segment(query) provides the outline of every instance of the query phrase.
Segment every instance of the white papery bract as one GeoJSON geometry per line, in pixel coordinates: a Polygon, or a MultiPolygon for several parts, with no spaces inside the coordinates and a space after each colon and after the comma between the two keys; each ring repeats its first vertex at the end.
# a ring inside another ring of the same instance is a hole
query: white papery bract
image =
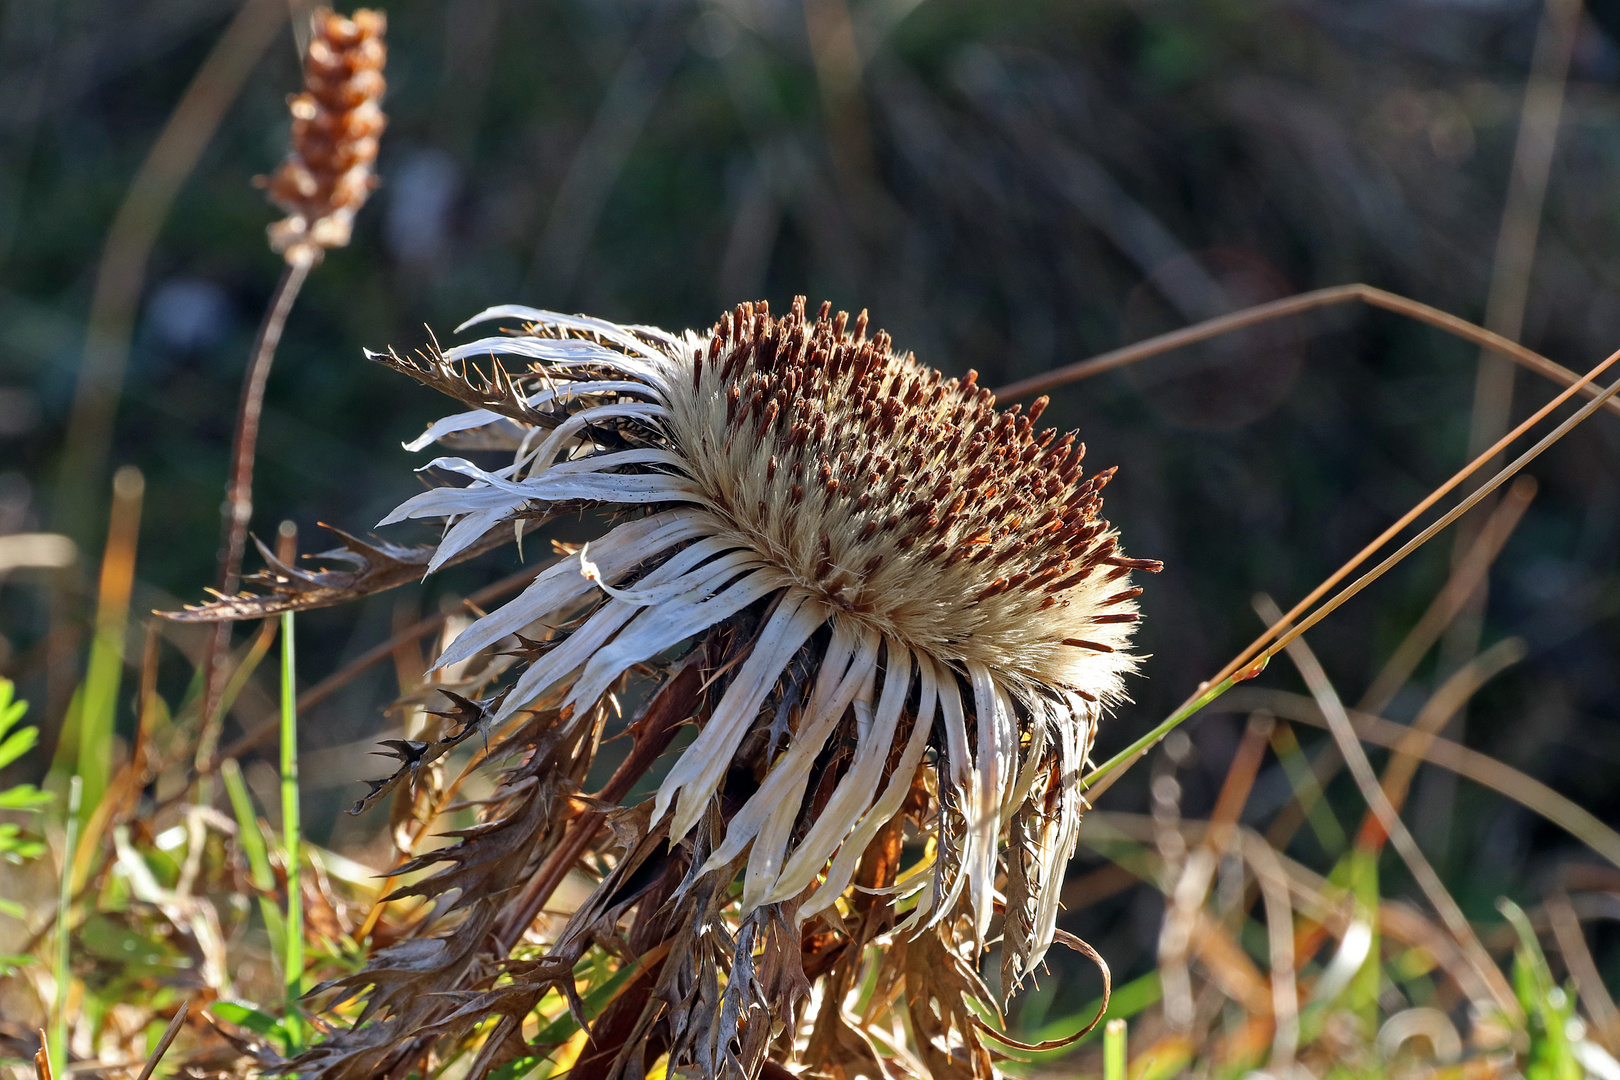
{"type": "Polygon", "coordinates": [[[519,307],[492,308],[468,323],[505,322],[515,333],[486,337],[419,360],[384,359],[480,408],[441,419],[411,444],[508,450],[511,462],[492,469],[452,455],[428,467],[466,482],[417,494],[384,521],[429,517],[447,525],[432,567],[454,559],[494,530],[584,507],[620,512],[619,524],[540,574],[519,596],[476,622],[437,658],[439,667],[462,661],[514,634],[573,627],[521,673],[494,719],[499,722],[545,698],[579,719],[630,670],[739,617],[756,620],[750,642],[657,791],[653,811],[678,842],[706,812],[750,732],[787,708],[789,735],[707,859],[715,870],[746,856],[742,911],[794,899],[800,920],[825,910],[846,891],[863,848],[899,813],[931,754],[938,779],[925,784],[939,803],[928,872],[913,874],[911,927],[964,913],[981,941],[990,923],[1006,838],[1018,847],[1004,885],[1015,977],[1029,971],[1052,943],[1062,869],[1073,850],[1082,806],[1078,782],[1103,708],[1121,699],[1136,594],[1128,572],[1157,565],[1121,556],[1115,532],[1097,514],[1109,471],[1082,480],[1082,443],[1033,426],[1042,406],[998,412],[990,393],[892,353],[888,336],[826,309],[807,320],[801,300],[780,320],[762,305],[741,305],[704,334],[678,334],[519,307]],[[836,735],[852,745],[832,779],[825,751],[836,735]],[[466,364],[498,364],[474,391],[466,364]],[[812,815],[812,780],[823,793],[812,815]]]}

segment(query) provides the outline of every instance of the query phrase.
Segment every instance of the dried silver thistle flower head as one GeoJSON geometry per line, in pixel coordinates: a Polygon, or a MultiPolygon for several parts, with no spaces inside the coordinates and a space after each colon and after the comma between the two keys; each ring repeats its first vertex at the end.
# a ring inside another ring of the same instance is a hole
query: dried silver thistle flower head
{"type": "Polygon", "coordinates": [[[785,317],[772,318],[765,303],[740,305],[704,333],[679,334],[518,307],[491,308],[466,325],[502,319],[522,329],[413,359],[377,357],[477,408],[440,420],[412,445],[511,449],[511,464],[489,471],[462,457],[440,457],[428,466],[469,480],[417,494],[384,520],[441,519],[449,526],[431,565],[448,562],[495,530],[588,506],[623,511],[624,519],[462,634],[437,662],[450,665],[527,628],[573,626],[562,641],[528,665],[491,719],[497,723],[554,694],[565,716],[581,717],[629,671],[752,611],[754,630],[700,719],[701,730],[660,784],[652,813],[678,842],[695,828],[731,770],[752,764],[758,783],[728,815],[706,868],[721,869],[746,854],[742,912],[795,898],[801,922],[843,896],[866,844],[897,814],[931,752],[937,801],[931,871],[913,876],[912,927],[955,916],[960,900],[980,941],[1003,894],[1015,981],[1037,963],[1053,939],[1061,869],[1072,852],[1083,803],[1078,782],[1102,709],[1121,698],[1135,608],[1129,572],[1159,565],[1125,557],[1099,503],[1112,469],[1085,478],[1077,438],[1034,427],[1043,405],[999,411],[990,392],[892,352],[889,336],[824,305],[812,320],[799,298],[785,317]],[[1001,878],[999,849],[1012,828],[1023,853],[1001,878]]]}
{"type": "Polygon", "coordinates": [[[1002,990],[1010,994],[1055,941],[1058,887],[1084,808],[1080,779],[1102,710],[1121,699],[1137,595],[1128,575],[1159,564],[1124,557],[1099,505],[1112,469],[1085,478],[1077,439],[1034,428],[1041,409],[999,411],[972,375],[948,380],[827,305],[808,319],[801,298],[779,319],[763,303],[738,305],[707,332],[681,334],[520,307],[492,308],[470,322],[506,321],[511,332],[412,357],[374,357],[472,407],[431,425],[408,449],[438,444],[498,457],[440,456],[424,468],[465,480],[416,494],[384,520],[442,520],[446,530],[434,549],[408,549],[345,538],[340,571],[305,572],[266,553],[265,594],[230,597],[176,617],[233,619],[325,605],[467,558],[551,519],[585,510],[605,511],[615,524],[538,573],[520,595],[469,625],[437,658],[439,669],[495,654],[456,689],[503,688],[481,700],[456,695],[433,740],[389,740],[401,767],[356,806],[372,805],[480,731],[505,768],[475,827],[395,868],[399,874],[435,869],[396,891],[438,902],[413,939],[371,953],[364,969],[316,988],[368,996],[359,1018],[290,1064],[324,1080],[402,1074],[494,1019],[468,1075],[550,1047],[522,1041],[539,1002],[553,990],[574,1004],[576,967],[595,941],[637,961],[634,978],[590,1026],[591,1050],[571,1066],[579,1080],[640,1076],[665,1054],[670,1074],[757,1079],[768,1061],[804,1060],[831,1076],[995,1077],[994,1056],[973,1001],[993,1000],[975,970],[1000,908],[1002,990]],[[616,691],[659,677],[629,729],[630,752],[595,800],[571,800],[589,770],[616,691]],[[594,844],[601,881],[559,925],[539,915],[558,883],[594,844]],[[653,797],[613,810],[691,719],[698,733],[670,758],[653,797]],[[862,1017],[844,1007],[858,984],[880,986],[862,1017]],[[913,1049],[894,1049],[900,1008],[913,1049]]]}

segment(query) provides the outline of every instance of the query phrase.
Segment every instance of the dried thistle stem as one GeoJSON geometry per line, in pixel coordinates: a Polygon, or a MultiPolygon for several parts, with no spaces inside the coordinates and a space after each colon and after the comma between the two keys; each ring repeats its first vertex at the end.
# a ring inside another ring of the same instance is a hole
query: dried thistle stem
{"type": "MultiPolygon", "coordinates": [[[[230,478],[222,511],[223,530],[218,590],[227,596],[238,589],[248,525],[252,515],[252,481],[266,385],[286,320],[315,260],[315,249],[303,248],[290,256],[262,323],[240,399],[233,443],[230,478]]],[[[224,717],[216,716],[223,686],[221,658],[227,650],[231,624],[217,623],[205,657],[204,721],[196,756],[199,771],[212,763],[224,717]]]]}
{"type": "MultiPolygon", "coordinates": [[[[240,400],[226,497],[218,590],[227,596],[237,591],[252,506],[252,475],[266,383],[285,322],[309,272],[328,249],[348,244],[354,217],[377,182],[371,171],[386,118],[380,107],[384,81],[386,18],[379,12],[360,8],[349,19],[322,7],[311,14],[311,37],[304,64],[304,90],[289,101],[293,122],[288,156],[273,176],[258,181],[289,216],[269,227],[271,249],[283,255],[287,264],[262,323],[240,400]]],[[[212,766],[223,718],[218,715],[221,692],[221,657],[229,643],[229,624],[219,623],[206,651],[202,725],[195,760],[199,772],[212,766]]]]}

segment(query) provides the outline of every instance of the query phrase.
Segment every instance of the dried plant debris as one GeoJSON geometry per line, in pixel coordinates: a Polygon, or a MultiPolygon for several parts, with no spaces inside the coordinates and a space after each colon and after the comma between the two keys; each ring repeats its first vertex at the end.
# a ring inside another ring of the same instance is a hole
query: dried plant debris
{"type": "MultiPolygon", "coordinates": [[[[180,612],[157,612],[175,622],[214,622],[259,619],[289,611],[301,611],[332,606],[421,580],[435,559],[436,549],[430,546],[400,546],[380,540],[367,541],[329,525],[322,524],[342,541],[339,547],[302,557],[327,568],[310,571],[279,559],[267,545],[254,538],[266,568],[244,578],[244,585],[259,592],[243,591],[230,597],[214,592],[218,599],[206,604],[190,605],[180,612]]],[[[492,530],[460,552],[457,563],[514,541],[515,530],[510,526],[492,530]]],[[[522,522],[523,532],[539,523],[522,522]]]]}
{"type": "Polygon", "coordinates": [[[807,1046],[850,1076],[882,1062],[865,1016],[848,1015],[831,989],[873,976],[916,1033],[916,1062],[937,1077],[989,1077],[995,1056],[967,999],[992,1001],[973,971],[1002,908],[1003,991],[1024,981],[1054,941],[1061,869],[1074,849],[1082,806],[1079,781],[1102,710],[1122,699],[1138,592],[1128,575],[1158,564],[1125,557],[1099,506],[1112,469],[1086,477],[1078,439],[1034,428],[1042,406],[1001,411],[973,379],[945,379],[841,312],[807,316],[801,299],[780,319],[763,304],[738,306],[706,333],[678,334],[523,308],[493,308],[475,320],[515,323],[514,332],[388,364],[473,408],[433,424],[410,448],[437,441],[504,450],[506,465],[441,455],[429,467],[466,482],[419,493],[383,520],[436,519],[446,530],[432,554],[345,542],[355,573],[302,574],[276,562],[260,579],[265,605],[308,606],[439,568],[523,524],[585,505],[610,510],[618,523],[540,573],[522,594],[476,621],[437,657],[436,670],[485,654],[509,663],[481,701],[454,695],[441,738],[388,741],[381,752],[400,764],[356,805],[367,808],[477,733],[511,730],[488,754],[506,765],[478,823],[448,831],[452,843],[403,862],[396,873],[427,873],[391,894],[434,902],[413,937],[372,954],[363,970],[326,983],[327,1009],[364,994],[352,1023],[293,1063],[317,1077],[397,1075],[459,1047],[476,1050],[475,1072],[556,1049],[541,1000],[561,1001],[593,1037],[572,1067],[587,1077],[637,1075],[666,1054],[672,1071],[749,1078],[807,1046]],[[619,693],[637,692],[654,682],[625,760],[598,800],[579,795],[619,693]],[[606,1008],[586,1008],[574,969],[593,948],[628,980],[606,1008]],[[699,728],[645,801],[613,811],[689,717],[699,728]],[[565,919],[542,914],[563,875],[584,870],[598,878],[590,899],[565,919]],[[903,858],[907,838],[927,841],[922,857],[903,858]]]}
{"type": "Polygon", "coordinates": [[[375,752],[380,756],[394,758],[400,762],[399,768],[387,778],[365,781],[369,789],[366,795],[356,802],[349,812],[358,814],[374,805],[392,792],[404,781],[415,778],[422,769],[429,766],[475,734],[482,734],[487,742],[489,733],[488,718],[499,705],[504,692],[488,702],[474,701],[447,690],[440,690],[455,706],[451,711],[431,714],[451,722],[456,728],[442,738],[429,741],[406,739],[387,739],[379,743],[385,750],[375,752]]]}

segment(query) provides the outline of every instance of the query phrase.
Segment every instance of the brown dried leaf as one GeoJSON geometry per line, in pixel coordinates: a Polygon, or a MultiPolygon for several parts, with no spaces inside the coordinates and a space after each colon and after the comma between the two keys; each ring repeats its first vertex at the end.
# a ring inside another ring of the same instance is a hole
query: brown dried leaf
{"type": "Polygon", "coordinates": [[[978,1017],[964,1001],[969,995],[993,1008],[993,1000],[976,975],[948,945],[942,932],[928,931],[911,940],[907,952],[907,1005],[920,1055],[933,1080],[996,1080],[992,1057],[979,1038],[978,1017]]]}
{"type": "MultiPolygon", "coordinates": [[[[180,612],[155,612],[163,618],[182,623],[205,623],[258,619],[290,611],[301,611],[327,607],[421,580],[436,549],[432,546],[399,546],[379,539],[370,543],[324,522],[322,526],[338,536],[342,546],[303,558],[330,565],[318,570],[305,570],[281,561],[262,541],[254,540],[267,568],[244,578],[244,585],[266,591],[256,593],[244,591],[232,596],[216,595],[218,599],[202,605],[189,605],[180,612]]],[[[515,530],[503,523],[444,565],[456,565],[514,540],[515,530]]],[[[525,530],[539,527],[541,519],[525,521],[525,530]]]]}
{"type": "Polygon", "coordinates": [[[369,358],[385,366],[470,407],[489,411],[524,424],[550,428],[556,427],[567,415],[566,411],[547,412],[529,405],[528,394],[498,360],[490,358],[490,375],[468,361],[447,361],[437,349],[402,357],[391,349],[386,353],[367,352],[369,358]]]}

